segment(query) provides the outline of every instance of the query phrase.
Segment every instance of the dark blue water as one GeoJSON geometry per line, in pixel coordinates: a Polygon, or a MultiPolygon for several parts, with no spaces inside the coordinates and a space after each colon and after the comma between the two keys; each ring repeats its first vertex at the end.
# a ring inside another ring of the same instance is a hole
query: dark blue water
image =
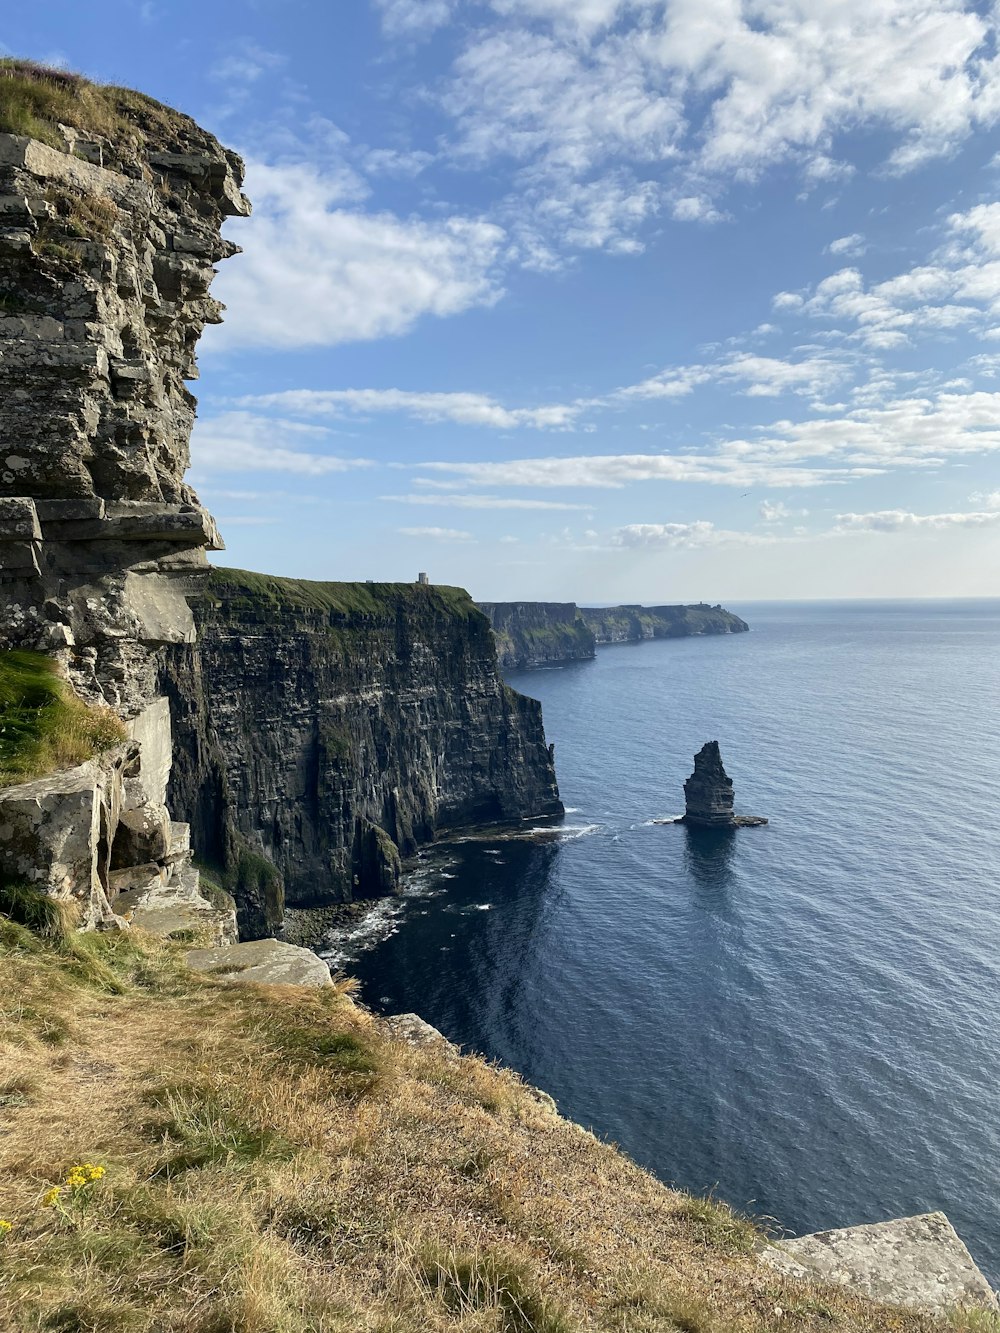
{"type": "Polygon", "coordinates": [[[344,966],[360,978],[366,1001],[388,1012],[415,1010],[453,1039],[517,1069],[554,1095],[565,1114],[615,1141],[664,1180],[720,1196],[799,1232],[938,1209],[946,1211],[991,1279],[1000,1277],[1000,602],[737,606],[754,628],[749,635],[603,648],[595,662],[511,677],[512,685],[541,699],[568,813],[559,842],[467,841],[425,857],[404,903],[375,932],[344,947],[344,966]],[[697,747],[716,737],[735,785],[737,810],[770,816],[769,827],[713,836],[646,822],[682,810],[681,787],[697,747]]]}

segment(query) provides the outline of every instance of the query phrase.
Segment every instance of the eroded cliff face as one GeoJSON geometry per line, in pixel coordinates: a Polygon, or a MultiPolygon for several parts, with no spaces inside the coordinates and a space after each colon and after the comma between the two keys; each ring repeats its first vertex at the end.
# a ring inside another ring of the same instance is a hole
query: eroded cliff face
{"type": "Polygon", "coordinates": [[[195,401],[184,382],[195,377],[194,349],[205,323],[219,321],[221,306],[208,295],[215,262],[237,251],[219,232],[225,217],[250,212],[241,191],[242,162],[188,118],[128,90],[99,87],[63,72],[5,60],[0,71],[11,102],[61,108],[71,124],[35,120],[39,138],[0,133],[0,649],[35,649],[55,658],[81,698],[110,706],[127,724],[133,743],[110,757],[0,792],[0,875],[26,880],[54,895],[76,901],[84,925],[114,924],[126,895],[164,890],[198,896],[187,830],[171,819],[164,802],[171,763],[170,715],[158,685],[165,646],[194,640],[195,628],[187,598],[209,574],[205,551],[222,546],[214,523],[184,480],[195,401]]]}
{"type": "Polygon", "coordinates": [[[244,933],[262,935],[280,924],[283,893],[294,903],[328,902],[395,890],[401,858],[444,828],[562,811],[538,706],[503,686],[488,624],[461,591],[398,585],[310,585],[221,572],[209,583],[206,550],[222,547],[214,523],[185,481],[195,403],[184,382],[195,377],[194,348],[205,324],[219,321],[222,307],[208,295],[215,262],[237,251],[218,231],[226,216],[247,213],[240,160],[187,118],[146,98],[19,62],[0,61],[0,78],[18,81],[23,105],[59,102],[71,123],[37,122],[38,139],[0,133],[0,583],[0,649],[31,648],[55,656],[83,699],[108,705],[128,724],[130,743],[116,759],[0,792],[0,876],[21,876],[83,904],[85,924],[114,923],[118,901],[164,889],[196,893],[191,852],[219,866],[238,895],[244,933]],[[61,834],[67,821],[85,830],[79,847],[61,834]]]}
{"type": "Polygon", "coordinates": [[[280,890],[257,875],[255,857],[263,856],[279,869],[289,904],[312,905],[392,892],[398,885],[400,859],[448,828],[561,813],[551,750],[545,743],[540,705],[503,685],[488,622],[462,590],[402,584],[321,584],[216,570],[197,609],[198,640],[168,653],[164,679],[174,718],[176,756],[168,798],[173,812],[192,824],[195,845],[235,878],[242,934],[260,934],[274,928],[281,914],[280,890]]]}
{"type": "Polygon", "coordinates": [[[0,339],[0,568],[4,597],[0,618],[0,645],[37,648],[60,655],[77,690],[134,718],[156,697],[157,655],[163,644],[193,639],[194,627],[185,596],[207,572],[205,550],[221,547],[216,527],[184,480],[195,402],[184,381],[195,377],[194,348],[205,324],[219,321],[221,306],[207,294],[216,262],[238,249],[218,234],[224,217],[250,212],[240,190],[242,162],[187,118],[131,93],[114,141],[61,127],[65,151],[18,135],[0,134],[0,339]]]}

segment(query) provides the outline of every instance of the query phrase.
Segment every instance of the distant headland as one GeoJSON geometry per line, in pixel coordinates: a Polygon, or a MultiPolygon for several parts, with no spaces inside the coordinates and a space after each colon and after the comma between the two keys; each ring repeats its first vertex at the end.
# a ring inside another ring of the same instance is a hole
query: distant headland
{"type": "Polygon", "coordinates": [[[580,607],[575,603],[517,601],[513,602],[477,602],[477,606],[489,619],[496,638],[500,664],[503,669],[527,669],[563,665],[569,662],[594,659],[597,647],[653,639],[740,633],[750,630],[748,623],[719,605],[712,606],[706,603],[651,606],[632,604],[601,608],[580,607]]]}

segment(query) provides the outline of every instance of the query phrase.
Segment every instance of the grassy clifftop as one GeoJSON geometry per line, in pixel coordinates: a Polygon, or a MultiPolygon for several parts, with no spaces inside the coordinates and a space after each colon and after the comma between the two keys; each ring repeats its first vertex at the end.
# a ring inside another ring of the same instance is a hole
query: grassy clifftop
{"type": "Polygon", "coordinates": [[[140,93],[121,87],[97,84],[69,71],[15,58],[0,59],[0,132],[24,135],[65,151],[67,142],[59,127],[60,123],[72,127],[85,137],[91,135],[117,142],[124,136],[144,139],[151,134],[162,137],[193,124],[187,117],[140,93]]]}
{"type": "Polygon", "coordinates": [[[465,618],[478,617],[479,613],[465,589],[441,585],[421,585],[410,583],[327,582],[278,577],[229,568],[214,568],[208,583],[209,596],[238,609],[269,609],[274,611],[315,612],[336,618],[394,618],[399,609],[428,610],[465,618]]]}
{"type": "Polygon", "coordinates": [[[513,1075],[435,1047],[420,1049],[395,1040],[340,987],[310,992],[288,988],[234,988],[185,970],[180,946],[126,934],[43,940],[0,915],[0,1116],[0,1324],[13,1333],[468,1333],[928,1333],[942,1326],[925,1316],[887,1310],[839,1291],[801,1286],[757,1265],[754,1229],[723,1206],[667,1190],[617,1152],[557,1116],[513,1075]]]}

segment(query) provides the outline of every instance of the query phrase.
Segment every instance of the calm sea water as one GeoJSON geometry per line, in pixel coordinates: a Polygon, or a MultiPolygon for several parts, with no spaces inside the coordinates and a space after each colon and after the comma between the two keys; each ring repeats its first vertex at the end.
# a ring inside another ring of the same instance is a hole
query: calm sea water
{"type": "Polygon", "coordinates": [[[1000,1279],[1000,602],[736,605],[753,627],[748,635],[602,648],[595,662],[510,677],[515,687],[542,700],[568,814],[556,841],[464,841],[424,856],[403,901],[383,908],[354,938],[335,941],[334,958],[361,979],[365,1001],[386,1012],[417,1011],[452,1039],[513,1067],[555,1096],[563,1113],[611,1139],[664,1180],[776,1219],[794,1233],[939,1209],[945,1210],[994,1284],[1000,1279]],[[770,816],[769,827],[709,836],[648,821],[682,810],[682,785],[699,745],[717,737],[735,787],[737,811],[770,816]]]}

